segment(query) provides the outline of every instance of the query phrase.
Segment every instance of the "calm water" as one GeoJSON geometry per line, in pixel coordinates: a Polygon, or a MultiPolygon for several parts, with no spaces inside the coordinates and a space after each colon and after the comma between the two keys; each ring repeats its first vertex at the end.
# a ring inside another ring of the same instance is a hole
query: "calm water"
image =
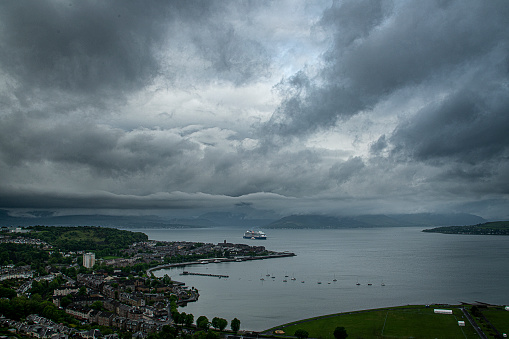
{"type": "Polygon", "coordinates": [[[228,279],[197,276],[179,276],[183,269],[162,270],[155,273],[158,277],[167,273],[174,279],[195,287],[200,291],[200,300],[180,310],[198,316],[205,315],[210,319],[216,316],[230,320],[236,317],[241,320],[241,329],[262,330],[284,323],[314,316],[363,309],[410,304],[451,303],[479,301],[498,304],[509,304],[509,237],[429,234],[421,232],[422,228],[401,228],[322,230],[267,230],[268,240],[264,241],[242,239],[243,229],[215,229],[167,230],[141,230],[151,239],[171,241],[187,241],[217,243],[227,241],[233,243],[261,244],[270,250],[295,252],[296,257],[246,262],[223,263],[189,266],[186,271],[229,275],[228,279]],[[287,282],[282,282],[288,274],[287,282]],[[276,278],[267,277],[267,273],[276,278]]]}

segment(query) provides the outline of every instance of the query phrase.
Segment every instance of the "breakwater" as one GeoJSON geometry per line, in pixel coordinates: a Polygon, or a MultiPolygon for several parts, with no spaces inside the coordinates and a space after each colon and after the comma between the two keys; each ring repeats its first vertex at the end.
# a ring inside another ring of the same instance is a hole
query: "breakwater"
{"type": "Polygon", "coordinates": [[[147,275],[151,275],[153,271],[156,271],[162,269],[178,267],[183,267],[193,265],[200,265],[213,263],[230,262],[239,262],[255,260],[261,260],[275,258],[291,257],[295,256],[295,253],[287,252],[279,252],[271,254],[259,256],[247,256],[231,258],[215,258],[203,259],[195,261],[176,263],[165,264],[161,265],[151,268],[146,271],[147,275]]]}
{"type": "Polygon", "coordinates": [[[180,274],[182,275],[188,275],[205,276],[213,277],[224,278],[229,278],[229,276],[227,275],[214,274],[200,273],[196,273],[185,271],[180,274]]]}

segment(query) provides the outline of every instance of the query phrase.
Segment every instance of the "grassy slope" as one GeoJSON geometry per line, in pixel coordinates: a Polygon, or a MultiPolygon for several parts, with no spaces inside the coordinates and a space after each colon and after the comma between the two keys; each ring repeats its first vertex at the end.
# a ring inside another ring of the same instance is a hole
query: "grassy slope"
{"type": "Polygon", "coordinates": [[[295,331],[300,328],[309,332],[309,336],[315,338],[334,339],[332,332],[338,326],[345,327],[350,338],[466,338],[477,338],[475,331],[466,320],[466,327],[459,327],[457,321],[464,320],[461,310],[454,308],[453,315],[435,314],[433,307],[429,308],[422,306],[412,306],[348,313],[318,318],[301,323],[288,326],[283,329],[287,335],[293,335],[295,331]]]}

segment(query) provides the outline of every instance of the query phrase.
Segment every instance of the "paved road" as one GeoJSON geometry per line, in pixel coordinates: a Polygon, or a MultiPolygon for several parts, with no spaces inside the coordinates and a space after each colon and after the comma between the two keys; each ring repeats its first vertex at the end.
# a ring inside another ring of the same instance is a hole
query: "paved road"
{"type": "Polygon", "coordinates": [[[476,331],[481,339],[488,339],[487,337],[481,329],[477,324],[476,322],[466,310],[466,309],[462,307],[461,309],[463,313],[466,317],[472,326],[476,331]]]}

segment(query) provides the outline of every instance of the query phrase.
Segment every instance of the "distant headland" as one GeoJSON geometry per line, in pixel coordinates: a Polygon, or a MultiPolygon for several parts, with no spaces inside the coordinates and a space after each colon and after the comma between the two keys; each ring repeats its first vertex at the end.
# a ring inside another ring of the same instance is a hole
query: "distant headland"
{"type": "Polygon", "coordinates": [[[423,232],[435,233],[452,234],[484,235],[509,235],[509,221],[499,221],[495,222],[489,222],[475,225],[467,226],[451,226],[439,227],[428,229],[423,230],[423,232]]]}

